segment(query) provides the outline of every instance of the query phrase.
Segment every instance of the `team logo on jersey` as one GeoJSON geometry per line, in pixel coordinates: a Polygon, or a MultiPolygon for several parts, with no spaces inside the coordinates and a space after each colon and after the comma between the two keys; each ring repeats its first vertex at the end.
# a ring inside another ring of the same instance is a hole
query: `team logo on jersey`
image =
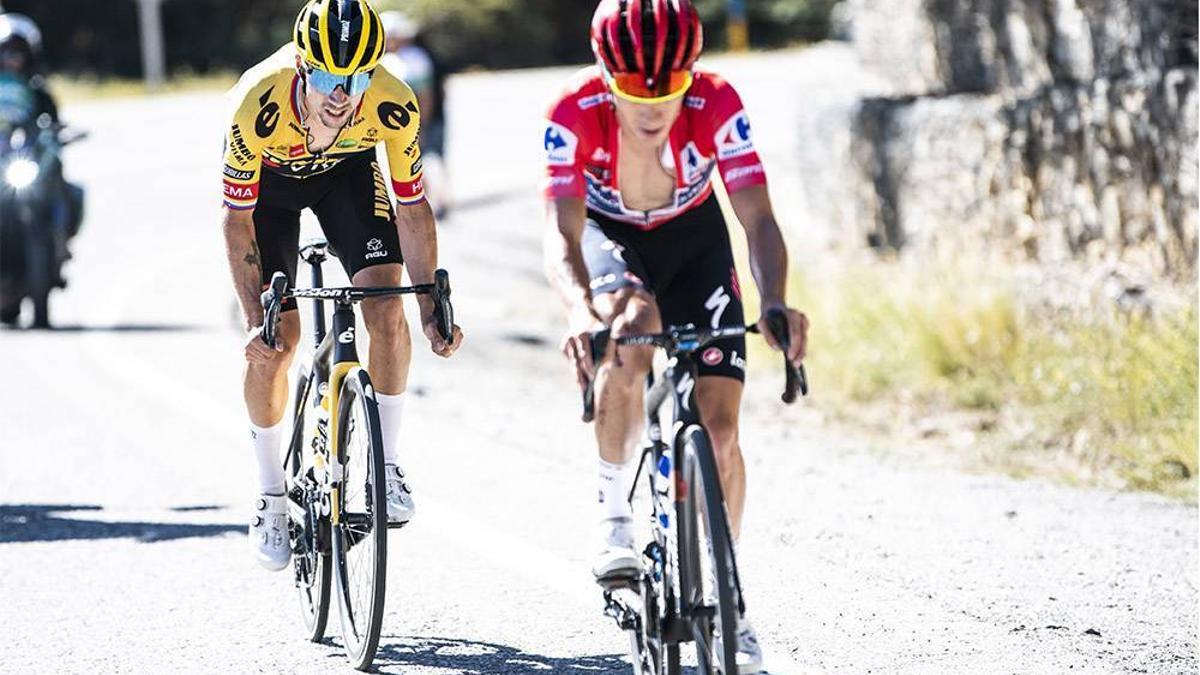
{"type": "Polygon", "coordinates": [[[253,171],[245,171],[237,169],[228,165],[224,166],[224,175],[236,180],[243,181],[251,180],[254,176],[253,171]]]}
{"type": "Polygon", "coordinates": [[[581,98],[577,102],[578,108],[581,110],[586,110],[612,100],[612,95],[607,92],[581,98]]]}
{"type": "Polygon", "coordinates": [[[549,122],[544,135],[544,147],[547,154],[547,163],[553,166],[568,166],[574,164],[578,140],[574,133],[565,127],[554,122],[549,122]]]}
{"type": "Polygon", "coordinates": [[[754,152],[753,143],[751,139],[751,128],[747,117],[744,111],[740,111],[723,124],[715,137],[719,158],[723,160],[745,155],[754,152]]]}
{"type": "Polygon", "coordinates": [[[707,99],[699,96],[686,96],[684,100],[684,105],[689,108],[698,110],[702,110],[706,107],[707,99]]]}
{"type": "Polygon", "coordinates": [[[377,111],[379,117],[383,125],[388,128],[395,130],[399,130],[408,126],[411,122],[412,114],[418,113],[418,109],[411,100],[403,106],[390,101],[385,101],[378,106],[377,111]]]}
{"type": "Polygon", "coordinates": [[[685,182],[689,184],[693,184],[699,179],[707,174],[707,163],[694,142],[689,142],[683,149],[680,154],[680,164],[685,182]]]}
{"type": "Polygon", "coordinates": [[[259,103],[262,107],[255,121],[255,130],[257,135],[261,138],[269,138],[274,132],[280,118],[280,108],[278,104],[270,100],[274,87],[270,87],[259,99],[259,103]]]}

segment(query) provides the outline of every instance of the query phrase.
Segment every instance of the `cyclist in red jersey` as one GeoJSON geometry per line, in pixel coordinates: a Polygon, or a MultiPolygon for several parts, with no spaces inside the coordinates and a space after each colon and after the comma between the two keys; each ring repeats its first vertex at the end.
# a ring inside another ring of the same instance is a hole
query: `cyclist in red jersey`
{"type": "MultiPolygon", "coordinates": [[[[807,318],[785,304],[788,255],[768,197],[765,172],[754,147],[749,121],[734,87],[716,74],[694,67],[702,48],[702,28],[690,0],[601,0],[592,19],[591,42],[598,63],[577,73],[550,110],[545,134],[547,230],[545,248],[548,277],[565,303],[569,327],[561,347],[581,382],[595,378],[597,389],[596,435],[600,454],[600,553],[592,570],[598,578],[633,573],[639,568],[627,495],[632,471],[630,458],[641,431],[642,384],[652,362],[652,347],[624,347],[597,367],[588,351],[589,332],[610,325],[614,336],[659,331],[666,325],[693,324],[717,327],[744,323],[741,298],[726,224],[713,192],[711,174],[719,173],[748,239],[751,268],[761,299],[761,315],[772,309],[785,310],[792,337],[788,358],[799,364],[806,350],[807,318]]],[[[746,361],[745,339],[719,341],[701,354],[696,392],[703,418],[713,440],[734,538],[740,533],[745,494],[745,470],[737,433],[746,361]]],[[[738,623],[738,672],[757,672],[763,661],[755,632],[743,615],[738,623]]]]}

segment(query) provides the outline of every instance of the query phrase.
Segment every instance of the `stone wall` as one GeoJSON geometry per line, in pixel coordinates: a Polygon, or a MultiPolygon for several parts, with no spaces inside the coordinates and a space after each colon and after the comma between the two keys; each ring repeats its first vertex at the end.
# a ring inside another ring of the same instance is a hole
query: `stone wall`
{"type": "Polygon", "coordinates": [[[846,228],[858,240],[882,247],[939,250],[951,255],[972,247],[999,247],[1039,261],[1118,259],[1155,278],[1193,276],[1197,244],[1197,111],[1196,1],[1188,0],[846,0],[847,31],[865,69],[888,78],[897,95],[863,100],[852,115],[850,156],[856,175],[846,194],[858,204],[846,228]]]}

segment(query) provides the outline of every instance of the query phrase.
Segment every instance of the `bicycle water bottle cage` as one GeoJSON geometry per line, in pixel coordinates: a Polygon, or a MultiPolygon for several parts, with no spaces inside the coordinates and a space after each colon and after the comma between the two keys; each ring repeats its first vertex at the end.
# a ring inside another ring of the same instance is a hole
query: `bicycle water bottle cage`
{"type": "Polygon", "coordinates": [[[321,264],[328,258],[328,243],[325,239],[317,238],[306,241],[299,252],[301,259],[308,264],[321,264]]]}

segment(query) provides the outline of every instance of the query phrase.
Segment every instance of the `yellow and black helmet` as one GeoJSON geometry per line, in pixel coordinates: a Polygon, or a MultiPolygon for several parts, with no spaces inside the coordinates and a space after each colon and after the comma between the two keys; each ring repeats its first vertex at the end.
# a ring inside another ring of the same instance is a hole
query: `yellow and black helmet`
{"type": "Polygon", "coordinates": [[[306,63],[335,75],[349,76],[369,71],[376,67],[384,51],[385,38],[381,18],[367,0],[309,0],[301,10],[296,21],[294,43],[306,63]]]}

